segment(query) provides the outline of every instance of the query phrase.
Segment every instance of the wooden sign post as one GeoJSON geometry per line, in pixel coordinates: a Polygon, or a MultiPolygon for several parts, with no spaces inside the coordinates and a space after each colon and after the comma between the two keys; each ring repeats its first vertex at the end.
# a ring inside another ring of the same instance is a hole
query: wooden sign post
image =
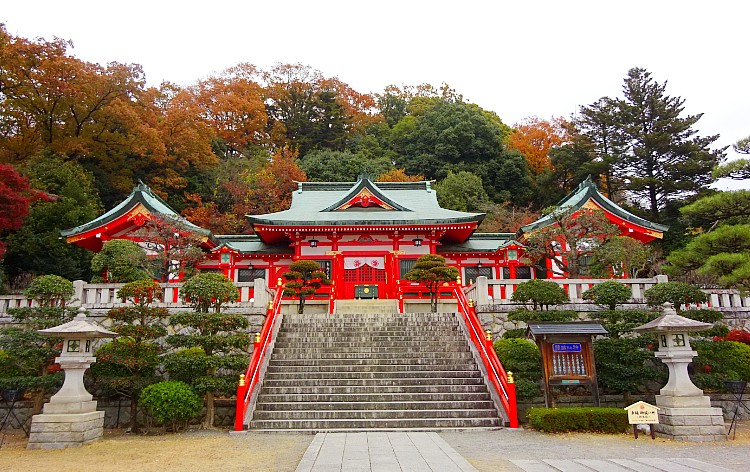
{"type": "Polygon", "coordinates": [[[648,424],[650,428],[650,434],[652,439],[655,439],[654,424],[658,424],[658,412],[659,408],[655,406],[642,401],[640,401],[624,408],[628,413],[629,424],[632,424],[635,438],[638,439],[638,424],[648,424]]]}

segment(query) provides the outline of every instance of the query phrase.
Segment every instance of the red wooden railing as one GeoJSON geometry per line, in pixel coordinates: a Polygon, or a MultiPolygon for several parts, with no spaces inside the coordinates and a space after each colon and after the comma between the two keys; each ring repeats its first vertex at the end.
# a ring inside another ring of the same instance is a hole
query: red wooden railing
{"type": "Polygon", "coordinates": [[[507,374],[496,354],[492,345],[492,340],[487,337],[473,307],[469,302],[461,286],[455,286],[454,290],[458,304],[459,313],[463,316],[467,326],[470,339],[478,351],[487,372],[489,381],[496,391],[509,420],[509,427],[518,428],[518,419],[515,383],[509,379],[507,374]]]}
{"type": "Polygon", "coordinates": [[[244,375],[240,380],[237,391],[235,421],[235,431],[242,431],[244,428],[244,420],[246,412],[253,394],[260,380],[261,370],[270,345],[273,340],[273,335],[276,323],[279,318],[281,304],[281,300],[283,291],[281,286],[278,286],[274,298],[268,310],[267,316],[259,335],[256,339],[250,363],[244,375]]]}

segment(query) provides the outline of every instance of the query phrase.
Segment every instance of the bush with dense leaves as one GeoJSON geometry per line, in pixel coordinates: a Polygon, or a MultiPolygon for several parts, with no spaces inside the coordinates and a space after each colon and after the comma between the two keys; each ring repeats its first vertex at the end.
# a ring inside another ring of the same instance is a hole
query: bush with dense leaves
{"type": "Polygon", "coordinates": [[[518,308],[511,311],[508,315],[508,320],[515,323],[522,322],[527,324],[530,322],[562,322],[576,320],[578,319],[578,313],[572,310],[554,310],[536,311],[523,308],[518,308]]]}
{"type": "Polygon", "coordinates": [[[512,301],[525,304],[531,302],[534,310],[543,309],[549,309],[549,306],[558,304],[568,302],[569,298],[563,288],[555,282],[537,279],[534,279],[517,285],[515,290],[511,298],[512,301]]]}
{"type": "Polygon", "coordinates": [[[697,340],[692,342],[693,348],[699,353],[693,362],[693,372],[692,379],[696,386],[707,391],[724,391],[723,381],[736,380],[750,381],[750,346],[739,342],[729,341],[711,341],[697,340]]]}
{"type": "Polygon", "coordinates": [[[58,275],[44,275],[34,279],[28,288],[24,292],[24,296],[38,302],[41,307],[53,307],[58,306],[63,307],[70,302],[75,292],[72,282],[58,275]]]}
{"type": "Polygon", "coordinates": [[[646,391],[649,383],[666,375],[665,369],[656,365],[653,351],[646,348],[649,343],[648,337],[639,337],[637,338],[602,338],[594,341],[594,348],[597,377],[599,386],[605,393],[622,394],[628,395],[633,392],[646,391]]]}
{"type": "Polygon", "coordinates": [[[657,312],[638,310],[603,310],[596,314],[603,327],[607,330],[609,337],[616,338],[632,333],[633,328],[649,322],[661,315],[657,312]]]}
{"type": "Polygon", "coordinates": [[[672,303],[675,309],[680,312],[685,305],[706,302],[708,298],[706,294],[698,288],[690,284],[683,282],[667,282],[657,284],[645,291],[644,294],[648,304],[652,306],[659,306],[667,302],[672,303]]]}
{"type": "Polygon", "coordinates": [[[91,282],[99,282],[104,281],[112,283],[124,283],[139,280],[151,280],[152,276],[148,269],[151,263],[144,249],[134,242],[122,239],[114,239],[104,243],[101,251],[94,255],[91,262],[91,269],[94,275],[91,282]]]}
{"type": "Polygon", "coordinates": [[[739,342],[745,344],[750,345],[750,332],[742,330],[731,330],[724,336],[713,340],[718,341],[732,341],[739,342]]]}
{"type": "Polygon", "coordinates": [[[583,293],[583,299],[591,300],[598,305],[603,306],[611,310],[615,310],[617,306],[626,303],[631,299],[632,293],[631,288],[626,285],[613,280],[609,280],[595,285],[583,293]]]}
{"type": "Polygon", "coordinates": [[[202,273],[192,277],[184,282],[180,290],[180,295],[183,301],[190,304],[198,313],[208,313],[209,311],[220,312],[225,303],[236,302],[240,295],[239,290],[233,282],[222,274],[214,273],[202,273]]]}
{"type": "Polygon", "coordinates": [[[587,431],[607,433],[617,433],[626,432],[629,428],[627,412],[619,408],[531,408],[527,415],[531,426],[540,431],[552,433],[574,431],[587,431]]]}
{"type": "Polygon", "coordinates": [[[540,388],[537,382],[542,379],[542,373],[541,358],[537,345],[528,340],[515,338],[513,339],[502,339],[495,341],[493,346],[498,357],[506,371],[513,372],[516,384],[516,388],[517,398],[522,399],[532,398],[541,394],[540,388]]]}
{"type": "Polygon", "coordinates": [[[198,414],[202,406],[202,401],[199,395],[187,384],[177,381],[166,381],[150,385],[142,390],[139,400],[140,406],[159,424],[171,424],[175,432],[180,424],[186,422],[198,414]]]}

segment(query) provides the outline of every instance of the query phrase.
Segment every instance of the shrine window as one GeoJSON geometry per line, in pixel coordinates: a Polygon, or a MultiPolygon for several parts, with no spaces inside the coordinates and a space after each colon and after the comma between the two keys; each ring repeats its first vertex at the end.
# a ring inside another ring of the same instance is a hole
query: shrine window
{"type": "Polygon", "coordinates": [[[330,260],[318,260],[314,261],[316,262],[320,265],[321,269],[321,271],[325,273],[326,274],[326,278],[331,279],[332,277],[332,261],[330,260]]]}
{"type": "Polygon", "coordinates": [[[530,279],[532,278],[532,274],[531,267],[529,266],[520,266],[516,267],[516,279],[530,279]]]}
{"type": "Polygon", "coordinates": [[[409,272],[413,267],[417,260],[418,259],[400,259],[400,279],[404,279],[405,274],[409,272]]]}
{"type": "Polygon", "coordinates": [[[476,281],[479,276],[483,276],[489,279],[494,279],[494,272],[491,267],[466,266],[464,269],[464,280],[468,283],[471,281],[476,281]]]}
{"type": "Polygon", "coordinates": [[[265,279],[265,269],[249,268],[240,268],[237,272],[237,282],[253,282],[257,278],[265,279]]]}

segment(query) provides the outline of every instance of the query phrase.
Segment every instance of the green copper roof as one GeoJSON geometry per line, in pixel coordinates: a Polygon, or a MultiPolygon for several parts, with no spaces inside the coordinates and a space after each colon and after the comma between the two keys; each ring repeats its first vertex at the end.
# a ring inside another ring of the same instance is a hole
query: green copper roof
{"type": "Polygon", "coordinates": [[[522,247],[523,245],[517,242],[513,239],[516,234],[510,233],[475,233],[468,239],[461,243],[438,245],[437,253],[444,253],[471,252],[494,252],[512,243],[522,247]]]}
{"type": "Polygon", "coordinates": [[[294,249],[288,246],[280,245],[270,245],[265,243],[256,235],[216,235],[215,237],[220,243],[213,251],[219,250],[222,246],[243,254],[294,254],[294,249]]]}
{"type": "Polygon", "coordinates": [[[191,231],[203,235],[212,236],[210,231],[193,224],[177,213],[163,200],[157,195],[144,183],[139,181],[139,183],[125,200],[104,214],[93,220],[77,227],[61,231],[61,235],[66,237],[82,233],[105,225],[128,213],[132,209],[140,202],[146,209],[153,214],[158,214],[164,217],[172,219],[187,227],[191,231]]]}
{"type": "MultiPolygon", "coordinates": [[[[557,204],[562,209],[569,209],[575,211],[581,208],[590,199],[609,212],[624,220],[648,229],[663,232],[667,231],[670,227],[655,223],[639,217],[625,210],[601,194],[589,175],[573,192],[572,192],[557,204]]],[[[519,235],[525,233],[553,224],[554,221],[551,215],[546,215],[535,222],[522,227],[519,231],[519,235]]]]}
{"type": "Polygon", "coordinates": [[[290,209],[274,213],[247,216],[252,224],[280,226],[334,226],[357,225],[421,225],[481,222],[485,213],[470,213],[440,208],[436,195],[429,182],[382,182],[377,184],[365,178],[355,183],[336,183],[302,182],[294,193],[290,209]],[[386,209],[379,207],[358,207],[354,206],[344,209],[337,209],[356,196],[363,189],[367,189],[394,209],[386,209]]]}

